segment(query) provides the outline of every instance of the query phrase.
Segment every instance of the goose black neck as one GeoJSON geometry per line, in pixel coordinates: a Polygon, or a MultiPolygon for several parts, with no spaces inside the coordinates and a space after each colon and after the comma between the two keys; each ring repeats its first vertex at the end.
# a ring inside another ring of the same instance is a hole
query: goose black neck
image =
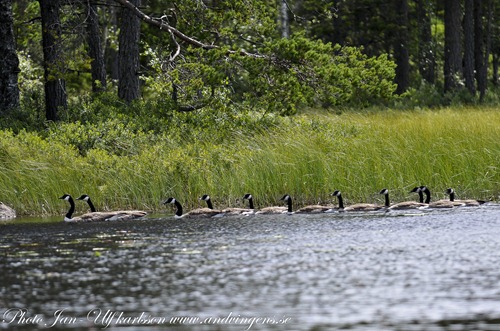
{"type": "Polygon", "coordinates": [[[425,203],[428,204],[430,203],[431,197],[431,193],[429,189],[427,188],[425,188],[424,191],[426,195],[426,198],[425,203]]]}
{"type": "Polygon", "coordinates": [[[211,201],[211,199],[207,199],[209,200],[206,200],[208,208],[211,209],[213,209],[213,205],[211,201]]]}
{"type": "Polygon", "coordinates": [[[424,202],[423,194],[422,191],[418,191],[419,198],[419,202],[422,203],[424,202]]]}
{"type": "Polygon", "coordinates": [[[290,196],[288,200],[287,199],[288,212],[291,213],[292,211],[292,199],[290,196]]]}
{"type": "Polygon", "coordinates": [[[87,200],[87,202],[91,210],[91,212],[96,212],[96,209],[92,202],[90,198],[87,200]]]}
{"type": "Polygon", "coordinates": [[[254,209],[253,198],[250,198],[248,199],[249,203],[249,209],[253,209],[252,210],[254,209]]]}
{"type": "Polygon", "coordinates": [[[456,193],[452,192],[448,195],[450,196],[450,201],[452,201],[453,202],[455,198],[455,194],[456,193]]]}
{"type": "Polygon", "coordinates": [[[385,207],[389,207],[390,205],[389,193],[386,193],[385,196],[385,207]]]}
{"type": "Polygon", "coordinates": [[[339,205],[339,209],[344,209],[343,199],[341,195],[339,195],[337,196],[339,205]]]}
{"type": "Polygon", "coordinates": [[[175,199],[174,205],[175,205],[177,210],[176,211],[175,215],[180,216],[182,216],[183,212],[183,209],[181,204],[176,200],[175,199]]]}
{"type": "Polygon", "coordinates": [[[66,215],[66,218],[71,219],[73,214],[75,210],[75,205],[74,201],[72,197],[69,197],[68,201],[70,204],[70,208],[66,215]]]}

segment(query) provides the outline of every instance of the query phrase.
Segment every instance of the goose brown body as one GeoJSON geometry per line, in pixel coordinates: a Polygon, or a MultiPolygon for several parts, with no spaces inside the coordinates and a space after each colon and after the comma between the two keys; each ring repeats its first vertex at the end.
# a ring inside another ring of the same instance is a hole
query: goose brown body
{"type": "Polygon", "coordinates": [[[298,209],[296,212],[297,214],[306,213],[323,213],[333,208],[333,206],[313,205],[309,205],[298,209]]]}
{"type": "MultiPolygon", "coordinates": [[[[389,193],[388,189],[382,189],[379,193],[384,195],[385,199],[385,207],[389,210],[394,210],[415,209],[419,209],[428,208],[428,204],[423,202],[409,201],[405,201],[397,203],[392,205],[390,204],[389,193]]],[[[409,193],[420,193],[421,191],[420,187],[416,187],[409,193]]],[[[419,194],[420,198],[420,200],[422,200],[422,196],[419,194]]]]}
{"type": "Polygon", "coordinates": [[[265,207],[261,209],[255,211],[253,197],[250,193],[246,193],[243,198],[244,200],[248,200],[250,212],[244,214],[248,215],[255,214],[264,214],[262,215],[271,214],[280,214],[287,213],[288,208],[283,206],[275,206],[265,207]]]}
{"type": "Polygon", "coordinates": [[[138,210],[123,210],[119,211],[99,212],[95,211],[95,207],[93,205],[89,197],[86,199],[80,199],[83,197],[77,198],[80,200],[85,200],[91,206],[91,210],[94,210],[89,213],[73,217],[73,214],[75,210],[75,206],[73,198],[69,194],[65,194],[59,198],[68,201],[70,205],[70,209],[65,216],[64,221],[73,223],[76,222],[97,222],[104,221],[127,220],[132,220],[141,218],[147,215],[147,212],[138,210]]]}
{"type": "MultiPolygon", "coordinates": [[[[223,215],[232,216],[244,214],[249,214],[253,212],[253,209],[248,208],[244,208],[233,207],[229,208],[226,208],[218,211],[223,215]]],[[[212,209],[214,209],[213,206],[211,199],[209,195],[204,195],[199,199],[206,201],[207,205],[207,208],[212,209]]]]}
{"type": "Polygon", "coordinates": [[[486,202],[481,200],[465,199],[466,200],[460,199],[456,200],[455,197],[455,193],[454,189],[450,188],[449,187],[446,191],[446,194],[448,194],[450,199],[450,201],[452,201],[460,203],[464,206],[478,206],[485,203],[486,202]]]}
{"type": "Polygon", "coordinates": [[[437,201],[431,202],[431,193],[429,189],[425,186],[421,186],[420,188],[423,193],[425,193],[426,197],[425,203],[426,202],[429,206],[429,208],[452,208],[457,207],[464,206],[464,204],[460,202],[449,200],[442,199],[437,201]]]}
{"type": "Polygon", "coordinates": [[[176,210],[174,217],[178,219],[183,218],[209,218],[217,216],[221,216],[221,211],[209,208],[200,208],[192,210],[187,213],[183,214],[183,208],[179,201],[172,197],[170,197],[164,201],[163,204],[175,204],[176,210]]]}
{"type": "Polygon", "coordinates": [[[343,212],[370,211],[374,211],[379,210],[384,208],[384,206],[376,205],[378,204],[361,203],[352,205],[345,207],[343,202],[343,198],[341,192],[337,190],[330,195],[337,197],[339,205],[338,210],[339,212],[343,212]]]}

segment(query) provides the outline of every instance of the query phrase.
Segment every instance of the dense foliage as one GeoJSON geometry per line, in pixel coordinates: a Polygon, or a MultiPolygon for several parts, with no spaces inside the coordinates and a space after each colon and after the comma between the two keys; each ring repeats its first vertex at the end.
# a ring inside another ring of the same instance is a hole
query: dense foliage
{"type": "MultiPolygon", "coordinates": [[[[204,109],[216,112],[252,111],[290,115],[302,109],[321,107],[338,109],[355,108],[377,105],[411,108],[457,103],[476,103],[476,96],[463,89],[443,92],[443,66],[445,55],[444,12],[448,8],[440,1],[340,1],[290,0],[278,3],[255,0],[235,1],[204,1],[182,0],[171,2],[143,0],[138,10],[151,20],[142,23],[140,43],[141,55],[141,96],[147,102],[158,101],[158,117],[174,111],[193,111],[204,109]],[[282,19],[283,5],[290,16],[285,27],[282,19]],[[405,60],[410,69],[407,73],[398,68],[405,60]],[[403,87],[395,85],[407,80],[412,84],[403,87]],[[283,38],[283,29],[290,29],[289,37],[283,38]],[[407,92],[401,96],[394,95],[396,89],[407,92]],[[401,51],[409,53],[406,60],[401,58],[401,51]],[[405,31],[403,41],[397,31],[405,31]],[[182,39],[169,28],[183,34],[182,39]],[[405,49],[397,48],[403,42],[405,49]],[[403,79],[397,75],[410,75],[403,79]]],[[[130,8],[121,8],[128,0],[109,0],[101,2],[58,0],[62,37],[57,42],[58,60],[50,65],[48,79],[64,78],[69,102],[76,102],[95,85],[90,74],[100,62],[88,50],[97,42],[104,46],[102,68],[111,84],[102,87],[115,94],[120,64],[118,60],[120,16],[130,8]],[[101,32],[97,41],[87,38],[93,16],[98,19],[96,29],[101,32]]],[[[22,96],[22,108],[32,110],[35,102],[38,111],[43,103],[43,91],[33,89],[34,84],[27,84],[26,76],[36,72],[35,84],[43,83],[42,33],[39,19],[40,3],[23,0],[13,2],[14,22],[19,56],[24,64],[29,60],[29,67],[21,66],[20,84],[22,96]]],[[[492,78],[486,95],[481,95],[481,102],[498,103],[498,46],[498,27],[494,23],[500,4],[492,0],[478,3],[482,11],[481,22],[484,44],[479,44],[475,52],[483,52],[492,78]]],[[[457,73],[458,86],[464,86],[463,78],[457,73]]],[[[74,118],[63,114],[62,119],[74,118]]]]}
{"type": "MultiPolygon", "coordinates": [[[[234,1],[145,1],[139,9],[205,45],[198,47],[144,22],[141,34],[141,98],[128,103],[118,97],[117,76],[118,23],[121,9],[115,0],[98,2],[97,10],[105,49],[107,84],[96,91],[90,74],[94,61],[89,55],[85,35],[90,1],[60,1],[62,32],[59,42],[63,55],[50,69],[49,78],[64,78],[69,106],[57,109],[58,121],[46,121],[44,94],[44,74],[38,1],[14,1],[14,20],[20,66],[19,80],[21,107],[0,116],[0,199],[15,207],[20,214],[60,214],[67,206],[56,199],[64,192],[92,194],[101,209],[130,207],[158,210],[162,199],[173,194],[191,208],[199,194],[210,193],[220,205],[235,205],[242,193],[251,192],[259,197],[259,204],[275,204],[276,195],[288,192],[300,203],[328,201],[328,192],[337,188],[349,192],[350,201],[376,201],[373,193],[386,186],[395,189],[394,199],[403,198],[409,186],[425,184],[437,189],[454,186],[465,196],[497,199],[499,183],[497,161],[499,157],[498,112],[494,105],[500,104],[498,90],[492,83],[481,103],[491,105],[485,110],[470,108],[460,111],[419,112],[421,108],[480,103],[477,97],[464,90],[442,92],[443,76],[437,73],[432,83],[417,68],[419,64],[417,32],[409,33],[412,64],[411,86],[404,94],[396,95],[396,68],[393,36],[395,11],[391,3],[361,1],[289,1],[291,34],[283,39],[276,3],[256,0],[234,1]],[[388,109],[411,110],[396,114],[388,109]]],[[[426,8],[433,13],[432,48],[438,69],[443,67],[443,27],[441,6],[426,8]]],[[[416,5],[411,5],[409,13],[416,14],[416,5]]]]}

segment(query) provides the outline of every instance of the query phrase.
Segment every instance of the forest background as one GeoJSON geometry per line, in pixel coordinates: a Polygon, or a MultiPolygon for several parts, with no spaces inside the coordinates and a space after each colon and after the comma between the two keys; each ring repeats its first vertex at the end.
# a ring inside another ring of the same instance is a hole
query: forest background
{"type": "Polygon", "coordinates": [[[377,191],[386,186],[393,190],[395,199],[405,198],[412,187],[425,184],[441,192],[451,184],[464,196],[498,199],[500,192],[498,161],[500,157],[499,110],[500,0],[397,0],[381,1],[301,0],[267,1],[245,0],[181,0],[177,1],[115,0],[19,0],[0,3],[0,88],[0,199],[14,206],[20,214],[57,214],[67,207],[56,198],[64,193],[92,195],[101,209],[128,208],[160,209],[162,200],[172,194],[192,208],[201,194],[212,194],[220,206],[238,205],[243,194],[251,191],[262,205],[273,204],[284,192],[294,195],[298,205],[313,202],[330,203],[329,192],[336,188],[347,192],[350,201],[378,201],[377,191]]]}

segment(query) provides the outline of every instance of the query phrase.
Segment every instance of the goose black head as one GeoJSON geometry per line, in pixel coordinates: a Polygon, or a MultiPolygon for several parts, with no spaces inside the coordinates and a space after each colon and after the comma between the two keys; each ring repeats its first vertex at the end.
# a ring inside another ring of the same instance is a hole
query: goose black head
{"type": "Polygon", "coordinates": [[[205,194],[206,195],[201,196],[199,199],[199,200],[208,201],[210,200],[210,196],[205,194]]]}
{"type": "Polygon", "coordinates": [[[331,192],[331,196],[336,196],[337,197],[341,195],[341,192],[338,190],[334,191],[332,194],[331,192]]]}
{"type": "Polygon", "coordinates": [[[71,195],[67,194],[65,194],[58,199],[62,199],[68,201],[71,199],[71,195]]]}
{"type": "Polygon", "coordinates": [[[173,204],[176,202],[176,199],[172,197],[170,197],[164,201],[163,204],[170,204],[168,203],[173,204]]]}
{"type": "Polygon", "coordinates": [[[203,196],[199,198],[199,200],[206,201],[207,205],[207,206],[209,209],[213,209],[213,205],[209,195],[205,195],[207,194],[203,195],[203,196]]]}
{"type": "Polygon", "coordinates": [[[251,194],[248,193],[243,196],[244,201],[245,199],[248,200],[252,199],[253,198],[251,194]]]}
{"type": "Polygon", "coordinates": [[[84,194],[79,197],[76,199],[79,200],[88,201],[90,198],[87,194],[84,194]]]}
{"type": "Polygon", "coordinates": [[[410,192],[411,193],[418,193],[422,191],[422,187],[417,187],[413,188],[410,192]]]}
{"type": "Polygon", "coordinates": [[[291,199],[290,195],[286,194],[279,200],[286,201],[290,201],[291,199]]]}
{"type": "Polygon", "coordinates": [[[382,189],[379,193],[380,194],[387,195],[389,192],[387,188],[382,189]]]}

